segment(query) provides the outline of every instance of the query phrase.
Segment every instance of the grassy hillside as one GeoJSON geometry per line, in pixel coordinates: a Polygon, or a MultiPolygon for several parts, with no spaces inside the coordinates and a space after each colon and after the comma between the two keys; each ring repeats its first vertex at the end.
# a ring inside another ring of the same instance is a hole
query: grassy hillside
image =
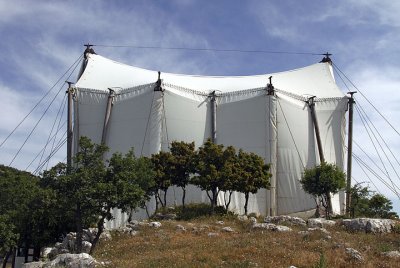
{"type": "Polygon", "coordinates": [[[288,267],[292,265],[299,267],[400,267],[400,260],[386,257],[381,253],[394,250],[400,250],[400,234],[396,233],[388,234],[380,234],[351,233],[346,231],[339,226],[328,228],[329,234],[319,231],[315,231],[305,234],[298,232],[307,230],[307,227],[299,226],[289,226],[294,230],[290,232],[278,232],[256,229],[252,229],[249,221],[240,221],[235,217],[221,216],[217,217],[205,217],[189,221],[161,221],[162,225],[159,229],[147,226],[141,226],[137,235],[113,233],[113,240],[101,243],[95,253],[96,260],[105,261],[111,261],[110,267],[244,267],[288,267]],[[346,247],[350,247],[359,251],[364,258],[363,262],[356,261],[344,252],[346,247]],[[230,226],[235,232],[225,232],[221,228],[230,226]],[[185,227],[186,231],[180,230],[177,225],[185,227]],[[217,223],[222,220],[223,224],[217,223]]]}

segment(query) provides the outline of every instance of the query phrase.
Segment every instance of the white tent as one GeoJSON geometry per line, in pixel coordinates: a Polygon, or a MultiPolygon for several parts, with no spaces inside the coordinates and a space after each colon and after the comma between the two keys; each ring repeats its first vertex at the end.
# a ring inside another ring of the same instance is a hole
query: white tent
{"type": "MultiPolygon", "coordinates": [[[[200,76],[165,73],[160,73],[161,92],[157,86],[158,72],[126,65],[95,54],[88,54],[76,85],[74,138],[76,151],[77,141],[80,136],[87,136],[97,143],[104,142],[111,148],[111,153],[117,151],[124,153],[134,146],[136,154],[148,156],[161,150],[168,150],[168,144],[173,141],[194,141],[197,147],[202,145],[208,138],[214,138],[215,142],[226,145],[231,145],[259,155],[264,158],[266,163],[271,163],[273,178],[271,190],[262,189],[249,199],[249,212],[264,214],[290,214],[315,209],[315,200],[303,191],[299,182],[304,167],[312,167],[320,162],[319,158],[314,125],[307,102],[311,96],[316,96],[314,102],[325,160],[343,168],[345,124],[345,116],[348,100],[335,83],[330,62],[318,63],[302,68],[278,73],[249,76],[200,76]],[[269,96],[267,87],[271,75],[275,93],[269,96]]],[[[187,194],[188,202],[207,202],[206,195],[192,185],[187,194]]],[[[236,192],[231,203],[231,209],[239,213],[243,212],[244,196],[236,192]]],[[[334,213],[341,213],[344,208],[344,194],[339,194],[332,199],[334,213]]],[[[168,199],[172,203],[180,201],[181,189],[171,189],[168,199]]],[[[116,212],[116,220],[110,225],[115,226],[123,224],[126,218],[116,212]]],[[[152,201],[149,205],[150,210],[155,208],[152,201]]],[[[222,193],[219,202],[224,202],[222,193]]]]}

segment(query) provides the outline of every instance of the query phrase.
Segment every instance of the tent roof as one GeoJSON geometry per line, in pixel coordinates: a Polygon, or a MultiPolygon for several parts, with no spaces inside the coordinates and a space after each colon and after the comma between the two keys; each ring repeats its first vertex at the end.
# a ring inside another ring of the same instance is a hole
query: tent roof
{"type": "MultiPolygon", "coordinates": [[[[289,92],[301,96],[317,96],[318,98],[343,97],[344,95],[337,86],[334,79],[332,69],[330,63],[318,63],[301,68],[288,71],[269,74],[246,76],[208,76],[188,75],[168,73],[161,73],[161,79],[166,83],[206,93],[216,90],[222,93],[264,87],[267,85],[269,76],[273,76],[272,81],[275,88],[289,92]]],[[[123,88],[123,89],[156,82],[158,77],[158,72],[127,65],[109,59],[95,54],[88,54],[88,62],[85,70],[80,78],[76,83],[76,87],[108,91],[107,88],[123,88]]]]}

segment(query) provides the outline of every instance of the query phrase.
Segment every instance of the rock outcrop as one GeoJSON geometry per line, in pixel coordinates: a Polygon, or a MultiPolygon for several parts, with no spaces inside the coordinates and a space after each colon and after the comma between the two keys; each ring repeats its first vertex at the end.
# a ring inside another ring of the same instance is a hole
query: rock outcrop
{"type": "Polygon", "coordinates": [[[345,226],[347,230],[352,231],[362,231],[368,233],[391,233],[395,225],[395,221],[388,219],[381,219],[361,218],[357,218],[355,219],[345,219],[341,221],[341,225],[345,226]]]}

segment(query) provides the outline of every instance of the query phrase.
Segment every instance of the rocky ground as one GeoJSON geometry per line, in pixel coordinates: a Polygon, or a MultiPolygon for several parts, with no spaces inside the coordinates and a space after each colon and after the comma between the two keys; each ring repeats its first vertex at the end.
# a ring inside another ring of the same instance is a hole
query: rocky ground
{"type": "Polygon", "coordinates": [[[43,250],[43,261],[25,264],[25,268],[60,267],[178,267],[308,267],[323,263],[328,267],[396,267],[400,261],[400,244],[399,223],[392,220],[363,218],[339,220],[326,220],[322,218],[313,218],[306,221],[300,218],[287,216],[266,217],[262,219],[242,216],[218,219],[212,218],[193,221],[176,221],[173,214],[159,215],[159,221],[133,221],[118,230],[104,232],[101,238],[101,242],[94,255],[96,259],[88,254],[97,229],[84,230],[83,254],[74,254],[76,235],[70,232],[62,242],[43,250]]]}

